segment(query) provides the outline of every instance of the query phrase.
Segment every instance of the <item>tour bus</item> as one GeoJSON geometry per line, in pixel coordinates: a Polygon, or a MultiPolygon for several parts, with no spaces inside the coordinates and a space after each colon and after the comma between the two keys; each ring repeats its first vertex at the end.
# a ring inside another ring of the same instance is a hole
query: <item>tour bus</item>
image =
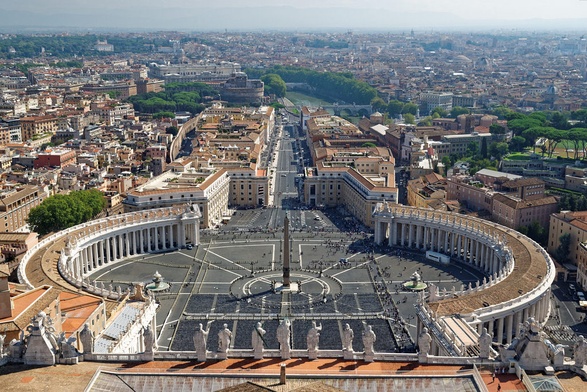
{"type": "Polygon", "coordinates": [[[426,258],[433,261],[439,262],[443,264],[447,264],[451,261],[450,260],[449,256],[436,252],[431,251],[427,251],[426,254],[426,258]]]}

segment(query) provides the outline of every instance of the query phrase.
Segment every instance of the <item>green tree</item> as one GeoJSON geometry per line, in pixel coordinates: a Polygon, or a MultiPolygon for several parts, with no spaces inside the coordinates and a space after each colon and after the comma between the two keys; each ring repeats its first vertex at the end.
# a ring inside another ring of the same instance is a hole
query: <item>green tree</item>
{"type": "Polygon", "coordinates": [[[450,116],[451,118],[455,118],[462,114],[470,114],[470,110],[466,108],[458,106],[456,106],[451,109],[450,116]]]}
{"type": "Polygon", "coordinates": [[[432,124],[432,120],[433,120],[432,116],[427,116],[425,117],[419,121],[417,125],[420,126],[431,126],[432,124]]]}
{"type": "Polygon", "coordinates": [[[473,141],[468,144],[467,149],[466,156],[474,156],[478,153],[479,149],[479,145],[478,142],[474,141],[473,141]]]}
{"type": "Polygon", "coordinates": [[[510,144],[510,146],[512,151],[520,152],[524,150],[524,147],[526,143],[526,139],[524,137],[520,136],[515,136],[511,139],[510,144]]]}
{"type": "Polygon", "coordinates": [[[481,150],[480,152],[481,158],[487,158],[488,156],[488,151],[487,138],[483,138],[482,141],[481,146],[481,150]]]}
{"type": "Polygon", "coordinates": [[[489,129],[491,134],[505,134],[506,132],[506,128],[499,124],[495,123],[496,124],[492,124],[489,129]]]}
{"type": "Polygon", "coordinates": [[[506,107],[502,106],[497,106],[491,113],[497,116],[501,119],[506,119],[507,116],[513,114],[517,114],[515,115],[519,114],[506,107]]]}
{"type": "Polygon", "coordinates": [[[373,109],[380,112],[385,112],[387,109],[387,105],[383,99],[379,97],[376,97],[372,99],[370,103],[373,109]]]}
{"type": "Polygon", "coordinates": [[[415,117],[413,114],[409,113],[405,113],[403,116],[404,120],[406,124],[415,124],[415,117]]]}
{"type": "Polygon", "coordinates": [[[171,134],[171,135],[176,136],[179,130],[176,126],[170,126],[166,128],[166,133],[171,134]]]}
{"type": "Polygon", "coordinates": [[[262,76],[261,79],[264,83],[264,90],[267,95],[274,95],[280,98],[284,98],[287,90],[286,85],[284,81],[279,74],[270,73],[262,76]]]}
{"type": "Polygon", "coordinates": [[[444,109],[440,107],[437,107],[433,109],[431,113],[431,116],[435,118],[445,118],[448,116],[448,112],[444,109]],[[434,115],[435,114],[438,116],[434,117],[434,115]]]}
{"type": "Polygon", "coordinates": [[[568,261],[568,257],[570,249],[571,241],[571,237],[569,233],[565,233],[559,237],[559,241],[560,241],[559,245],[555,251],[554,255],[557,261],[562,264],[568,261]]]}
{"type": "Polygon", "coordinates": [[[374,143],[370,142],[365,142],[367,143],[363,143],[362,146],[363,147],[376,147],[378,146],[374,143]]]}
{"type": "Polygon", "coordinates": [[[553,127],[559,129],[565,130],[570,128],[569,125],[569,119],[567,115],[563,113],[559,112],[554,112],[550,121],[553,127]]]}
{"type": "Polygon", "coordinates": [[[172,112],[161,111],[161,112],[154,113],[153,116],[154,119],[169,118],[175,118],[175,114],[172,112]]]}
{"type": "Polygon", "coordinates": [[[413,103],[407,103],[403,106],[401,114],[411,114],[415,116],[417,114],[418,110],[418,105],[417,105],[413,103]]]}
{"type": "Polygon", "coordinates": [[[106,207],[106,202],[101,192],[95,190],[74,191],[68,195],[57,195],[51,196],[44,200],[41,204],[30,211],[27,221],[32,230],[42,235],[61,230],[90,220],[106,207]]]}
{"type": "Polygon", "coordinates": [[[533,221],[528,228],[528,237],[529,237],[535,241],[540,244],[546,244],[548,237],[548,233],[544,227],[537,221],[533,221]]]}
{"type": "Polygon", "coordinates": [[[110,98],[113,99],[117,99],[121,94],[121,92],[119,91],[108,91],[107,93],[110,98]]]}
{"type": "Polygon", "coordinates": [[[387,107],[387,111],[390,117],[394,118],[399,116],[402,112],[404,105],[405,104],[400,101],[396,100],[392,100],[388,103],[387,107]]]}
{"type": "Polygon", "coordinates": [[[490,144],[489,148],[489,152],[491,156],[498,160],[499,160],[508,153],[508,144],[504,142],[495,142],[490,144]]]}

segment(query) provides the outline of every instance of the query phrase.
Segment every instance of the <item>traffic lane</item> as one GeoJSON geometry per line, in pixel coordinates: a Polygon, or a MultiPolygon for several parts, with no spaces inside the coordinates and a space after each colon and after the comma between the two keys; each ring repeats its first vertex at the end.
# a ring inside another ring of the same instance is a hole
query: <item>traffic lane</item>
{"type": "Polygon", "coordinates": [[[587,333],[587,324],[585,324],[585,312],[579,308],[578,303],[569,292],[567,283],[556,282],[550,287],[554,298],[555,309],[553,311],[553,316],[558,316],[558,320],[557,324],[569,325],[576,333],[587,333]]]}

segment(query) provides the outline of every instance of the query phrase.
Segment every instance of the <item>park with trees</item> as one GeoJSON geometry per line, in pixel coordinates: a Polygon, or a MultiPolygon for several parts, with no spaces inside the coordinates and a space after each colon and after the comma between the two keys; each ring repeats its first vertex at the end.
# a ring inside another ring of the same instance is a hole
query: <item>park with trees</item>
{"type": "Polygon", "coordinates": [[[370,104],[373,99],[377,97],[377,90],[367,83],[354,78],[351,72],[321,72],[301,67],[277,65],[266,69],[247,69],[246,72],[251,78],[261,78],[263,81],[263,76],[272,74],[277,75],[286,83],[304,83],[310,86],[314,89],[313,94],[319,97],[323,97],[361,105],[370,104]]]}
{"type": "Polygon", "coordinates": [[[129,97],[128,100],[138,112],[154,114],[154,118],[159,113],[166,112],[187,111],[194,115],[199,113],[205,109],[204,103],[204,97],[214,96],[218,96],[218,91],[211,86],[204,83],[190,82],[184,83],[171,83],[165,86],[165,91],[159,92],[152,92],[129,97]]]}

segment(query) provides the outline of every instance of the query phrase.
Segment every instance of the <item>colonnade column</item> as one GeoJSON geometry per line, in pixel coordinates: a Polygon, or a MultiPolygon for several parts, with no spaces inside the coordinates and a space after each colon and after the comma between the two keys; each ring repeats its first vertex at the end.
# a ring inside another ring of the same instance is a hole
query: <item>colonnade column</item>
{"type": "Polygon", "coordinates": [[[511,314],[507,316],[506,317],[506,327],[505,325],[506,331],[506,344],[510,344],[512,342],[513,324],[513,315],[511,314]]]}
{"type": "Polygon", "coordinates": [[[139,247],[140,251],[139,252],[140,254],[144,253],[144,248],[145,244],[144,239],[144,230],[142,227],[139,231],[139,247]]]}
{"type": "Polygon", "coordinates": [[[124,256],[124,249],[123,234],[119,234],[118,237],[118,259],[122,259],[124,256]]]}
{"type": "Polygon", "coordinates": [[[408,240],[409,242],[408,247],[410,247],[411,249],[413,242],[413,224],[409,224],[409,226],[408,231],[409,229],[408,236],[408,240]]]}
{"type": "Polygon", "coordinates": [[[503,316],[502,318],[499,318],[497,324],[497,340],[499,344],[502,344],[503,342],[504,321],[504,320],[503,316]]]}
{"type": "Polygon", "coordinates": [[[112,260],[111,251],[111,240],[112,239],[108,238],[106,240],[106,252],[105,261],[109,262],[112,260]]]}
{"type": "Polygon", "coordinates": [[[162,248],[163,250],[167,249],[167,247],[166,242],[167,244],[166,227],[168,226],[161,226],[161,231],[162,235],[161,236],[162,244],[162,248]]]}
{"type": "Polygon", "coordinates": [[[125,245],[126,257],[129,257],[131,254],[130,239],[129,237],[130,233],[128,232],[124,234],[125,240],[125,245]]]}
{"type": "Polygon", "coordinates": [[[96,268],[102,265],[102,262],[98,255],[98,245],[99,244],[95,243],[91,245],[92,249],[93,256],[96,268]]]}

